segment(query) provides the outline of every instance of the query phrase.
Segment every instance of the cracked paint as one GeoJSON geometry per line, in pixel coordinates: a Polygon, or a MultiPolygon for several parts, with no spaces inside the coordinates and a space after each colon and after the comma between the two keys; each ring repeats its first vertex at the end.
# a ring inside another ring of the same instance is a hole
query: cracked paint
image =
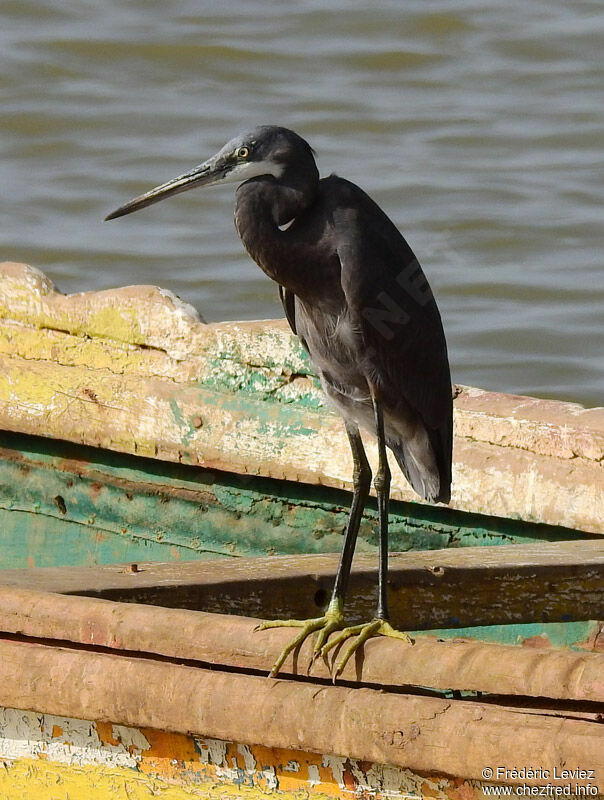
{"type": "MultiPolygon", "coordinates": [[[[284,791],[321,789],[320,794],[334,795],[334,776],[320,764],[320,757],[286,751],[288,758],[269,750],[207,738],[196,738],[187,746],[188,737],[154,731],[147,734],[143,731],[118,725],[109,725],[10,709],[2,709],[0,716],[0,756],[7,764],[8,775],[19,764],[25,764],[34,787],[41,770],[47,770],[51,764],[55,767],[53,774],[61,774],[63,782],[70,775],[60,770],[59,766],[81,768],[77,775],[82,776],[81,767],[93,766],[116,779],[124,768],[134,770],[136,775],[152,783],[162,779],[186,788],[214,781],[223,786],[231,783],[236,790],[284,791]]],[[[333,763],[336,781],[340,780],[344,761],[335,759],[333,763]]],[[[90,773],[89,777],[101,785],[100,773],[90,773]]],[[[91,784],[89,797],[97,797],[91,784]]]]}
{"type": "MultiPolygon", "coordinates": [[[[202,324],[184,304],[154,286],[134,287],[64,297],[38,270],[17,263],[0,266],[0,426],[173,461],[202,462],[212,467],[350,489],[351,464],[343,427],[326,407],[307,357],[284,321],[202,324]],[[188,423],[204,409],[204,426],[194,433],[188,423]],[[156,398],[152,408],[140,400],[146,397],[156,398]]],[[[599,501],[604,483],[604,411],[456,386],[453,506],[464,511],[569,527],[588,532],[604,532],[604,508],[599,501]]],[[[401,500],[417,500],[396,468],[393,472],[393,495],[401,500]]],[[[369,459],[375,462],[375,448],[370,444],[369,459]]]]}
{"type": "Polygon", "coordinates": [[[70,765],[103,764],[109,766],[136,767],[143,749],[148,749],[149,744],[140,731],[114,726],[115,743],[101,742],[95,723],[0,707],[0,758],[9,760],[35,756],[70,765]]]}
{"type": "Polygon", "coordinates": [[[0,772],[0,797],[34,797],[38,800],[66,800],[78,797],[94,800],[110,797],[120,800],[146,800],[158,796],[170,800],[215,796],[237,800],[262,800],[269,791],[282,800],[343,798],[405,800],[483,800],[481,782],[434,774],[422,775],[408,769],[345,757],[274,748],[98,722],[80,720],[0,707],[0,756],[5,766],[0,772]]]}

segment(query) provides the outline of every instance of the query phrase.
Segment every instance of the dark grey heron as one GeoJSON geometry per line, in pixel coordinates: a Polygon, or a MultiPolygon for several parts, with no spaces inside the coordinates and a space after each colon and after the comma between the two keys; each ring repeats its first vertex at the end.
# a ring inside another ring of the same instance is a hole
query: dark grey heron
{"type": "Polygon", "coordinates": [[[357,648],[371,636],[383,635],[410,641],[408,636],[390,626],[387,607],[388,509],[391,477],[386,450],[388,446],[413,490],[426,501],[447,503],[450,499],[452,438],[452,391],[446,343],[439,312],[429,285],[409,245],[385,213],[357,185],[334,175],[320,180],[312,149],[302,137],[283,127],[263,126],[229,141],[216,155],[188,172],[161,185],[123,205],[108,216],[108,220],[131,213],[177,193],[198,187],[236,181],[235,225],[247,251],[266,274],[277,283],[287,319],[307,351],[321,379],[325,393],[343,417],[354,463],[352,506],[330,604],[324,615],[314,619],[268,621],[258,627],[301,626],[299,634],[282,650],[270,673],[276,676],[288,654],[317,630],[312,660],[352,637],[335,668],[334,680],[357,648]],[[374,482],[378,505],[379,543],[378,592],[375,618],[366,624],[345,627],[343,609],[359,525],[370,490],[371,470],[364,450],[359,427],[377,436],[379,463],[374,482]]]}

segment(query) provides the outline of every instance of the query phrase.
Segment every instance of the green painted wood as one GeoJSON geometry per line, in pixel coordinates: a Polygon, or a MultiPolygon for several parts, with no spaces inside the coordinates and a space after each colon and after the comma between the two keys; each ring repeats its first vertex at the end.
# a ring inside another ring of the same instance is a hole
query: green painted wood
{"type": "Polygon", "coordinates": [[[420,630],[409,632],[412,637],[431,637],[441,640],[456,640],[460,639],[517,646],[544,648],[550,647],[580,651],[593,649],[593,642],[601,634],[602,622],[590,620],[547,623],[539,622],[467,627],[420,630]]]}
{"type": "MultiPolygon", "coordinates": [[[[226,556],[339,552],[351,494],[340,490],[264,478],[244,476],[138,457],[37,437],[0,431],[0,568],[105,564],[143,560],[203,559],[226,556]]],[[[484,516],[412,503],[393,502],[391,509],[391,550],[396,551],[559,540],[591,536],[562,528],[484,516]]],[[[377,550],[375,504],[371,501],[360,530],[358,553],[373,553],[377,550]]]]}
{"type": "Polygon", "coordinates": [[[151,540],[124,535],[116,535],[92,526],[84,526],[75,522],[50,518],[40,513],[0,510],[0,564],[11,569],[66,565],[77,566],[85,564],[93,565],[129,562],[177,560],[190,558],[190,548],[164,545],[151,540]]]}

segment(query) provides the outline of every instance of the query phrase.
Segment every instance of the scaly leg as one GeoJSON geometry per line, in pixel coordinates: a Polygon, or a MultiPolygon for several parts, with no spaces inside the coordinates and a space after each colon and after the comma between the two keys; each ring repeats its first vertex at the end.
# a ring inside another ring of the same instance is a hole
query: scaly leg
{"type": "Polygon", "coordinates": [[[343,629],[343,605],[348,586],[353,556],[359,528],[364,508],[368,497],[371,479],[371,471],[356,424],[346,421],[346,429],[352,453],[354,466],[353,481],[353,498],[342,551],[331,598],[327,611],[323,616],[306,620],[277,620],[265,622],[258,626],[257,631],[275,627],[301,627],[301,631],[280,653],[271,670],[270,676],[275,677],[290,653],[302,644],[311,633],[319,631],[313,650],[313,662],[325,650],[324,646],[328,636],[334,631],[343,629]]]}
{"type": "Polygon", "coordinates": [[[357,637],[345,650],[338,662],[333,676],[334,680],[341,674],[347,662],[357,649],[368,639],[377,635],[382,635],[413,643],[408,635],[393,628],[388,621],[387,586],[388,560],[388,512],[391,476],[387,458],[384,429],[383,412],[372,386],[372,396],[378,445],[379,463],[374,481],[377,497],[379,529],[379,549],[378,594],[376,616],[371,622],[344,628],[326,644],[321,643],[320,651],[322,656],[352,636],[357,637]]]}

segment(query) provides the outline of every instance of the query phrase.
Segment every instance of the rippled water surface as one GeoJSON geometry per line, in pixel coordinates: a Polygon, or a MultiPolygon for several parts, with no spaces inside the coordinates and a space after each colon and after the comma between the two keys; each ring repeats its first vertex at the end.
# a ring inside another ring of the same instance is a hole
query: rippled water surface
{"type": "Polygon", "coordinates": [[[337,172],[361,185],[385,208],[413,246],[437,294],[448,336],[454,381],[496,389],[604,405],[603,155],[604,151],[604,8],[601,2],[451,0],[393,2],[251,0],[245,3],[133,0],[5,0],[0,11],[1,187],[0,257],[39,265],[66,293],[134,283],[159,283],[196,305],[208,320],[283,316],[274,286],[245,255],[232,224],[232,186],[189,193],[113,223],[102,223],[105,214],[132,196],[199,163],[233,135],[258,123],[282,123],[304,135],[316,149],[321,173],[337,172]]]}

